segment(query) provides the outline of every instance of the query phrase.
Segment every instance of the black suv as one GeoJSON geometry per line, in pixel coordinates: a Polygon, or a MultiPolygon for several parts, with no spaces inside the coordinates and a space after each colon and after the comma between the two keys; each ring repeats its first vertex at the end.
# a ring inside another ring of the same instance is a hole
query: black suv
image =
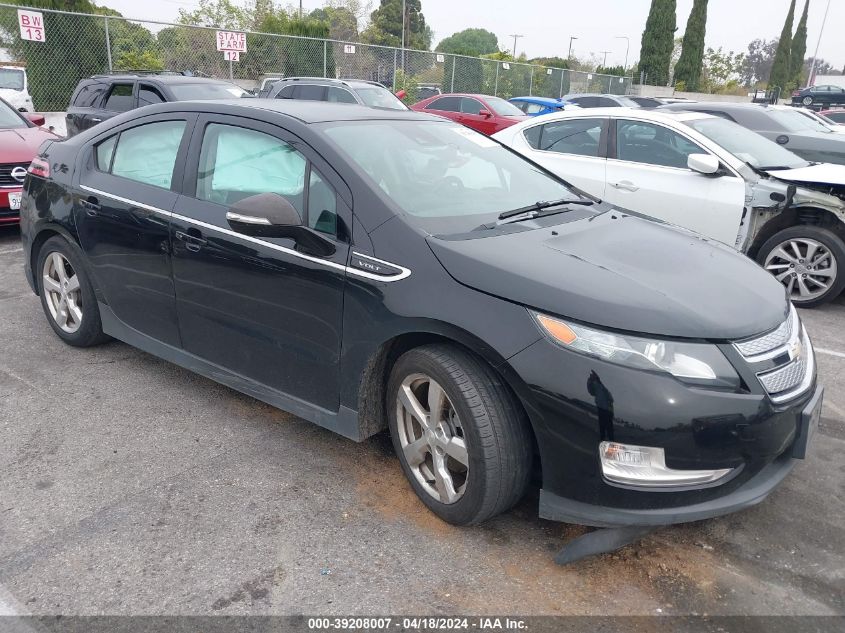
{"type": "MultiPolygon", "coordinates": [[[[345,80],[328,78],[308,77],[291,77],[274,82],[266,94],[269,98],[333,102],[340,103],[356,104],[372,107],[402,110],[409,109],[393,93],[382,84],[370,81],[349,79],[345,80]]],[[[261,92],[258,96],[265,96],[261,92]]]]}
{"type": "Polygon", "coordinates": [[[66,115],[67,135],[72,136],[120,113],[151,104],[176,101],[216,99],[249,96],[248,92],[234,84],[223,80],[193,76],[174,72],[149,73],[137,72],[117,74],[97,75],[80,81],[73,95],[66,115]]]}

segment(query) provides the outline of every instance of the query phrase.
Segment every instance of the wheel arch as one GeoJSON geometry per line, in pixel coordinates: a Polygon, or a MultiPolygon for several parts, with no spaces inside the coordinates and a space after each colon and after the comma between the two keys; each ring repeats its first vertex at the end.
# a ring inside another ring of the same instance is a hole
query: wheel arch
{"type": "Polygon", "coordinates": [[[845,241],[845,220],[830,210],[809,206],[792,208],[777,215],[766,222],[756,234],[747,255],[756,261],[763,244],[780,231],[794,226],[807,225],[828,229],[845,241]]]}
{"type": "Polygon", "coordinates": [[[537,455],[537,442],[531,412],[529,388],[504,358],[487,344],[470,333],[446,324],[397,334],[383,341],[370,356],[362,372],[357,396],[358,416],[362,437],[368,437],[387,429],[387,384],[393,364],[404,353],[418,347],[431,344],[445,344],[454,346],[484,362],[510,390],[521,409],[530,431],[537,455]]]}
{"type": "MultiPolygon", "coordinates": [[[[40,252],[44,244],[53,237],[59,236],[74,244],[79,247],[79,243],[69,231],[61,225],[50,223],[42,226],[32,239],[29,255],[29,265],[32,272],[33,280],[33,288],[36,295],[40,295],[39,291],[37,262],[40,252]]],[[[89,276],[93,284],[93,277],[89,276]]]]}

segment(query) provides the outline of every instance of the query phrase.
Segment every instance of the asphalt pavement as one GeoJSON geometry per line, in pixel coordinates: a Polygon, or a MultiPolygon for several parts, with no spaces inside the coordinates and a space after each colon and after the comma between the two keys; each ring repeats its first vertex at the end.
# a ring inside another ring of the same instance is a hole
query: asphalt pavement
{"type": "Polygon", "coordinates": [[[119,342],[85,350],[67,347],[54,335],[24,279],[18,230],[0,228],[0,614],[483,614],[838,614],[845,614],[845,300],[801,313],[816,347],[826,398],[821,424],[808,456],[763,504],[732,516],[661,530],[618,552],[559,568],[551,559],[563,543],[586,529],[537,519],[536,491],[510,512],[476,528],[457,528],[441,522],[415,498],[384,435],[359,445],[119,342]]]}

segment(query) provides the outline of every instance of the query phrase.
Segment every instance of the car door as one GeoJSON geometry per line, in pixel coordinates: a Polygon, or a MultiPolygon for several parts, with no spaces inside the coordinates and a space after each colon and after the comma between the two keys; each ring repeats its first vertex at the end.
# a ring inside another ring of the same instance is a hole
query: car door
{"type": "Polygon", "coordinates": [[[73,136],[97,123],[92,118],[99,118],[99,110],[108,87],[108,83],[92,80],[85,80],[79,86],[72,97],[66,116],[66,129],[68,137],[73,136]]]}
{"type": "Polygon", "coordinates": [[[171,274],[170,235],[170,213],[178,196],[176,184],[180,184],[190,130],[196,115],[162,114],[133,121],[96,138],[88,144],[81,155],[74,199],[74,217],[81,245],[86,254],[103,301],[118,319],[135,330],[171,345],[179,345],[174,289],[171,274]]]}
{"type": "Polygon", "coordinates": [[[605,186],[607,119],[599,117],[562,119],[526,128],[522,134],[522,138],[517,138],[515,147],[536,162],[588,193],[602,199],[605,194],[605,186]]]}
{"type": "Polygon", "coordinates": [[[338,409],[338,376],[345,270],[349,252],[351,217],[351,193],[333,169],[299,139],[279,127],[241,117],[203,115],[193,136],[182,196],[178,198],[173,217],[173,274],[183,350],[291,397],[334,412],[338,409]],[[256,194],[277,194],[288,200],[302,216],[304,222],[335,244],[335,253],[322,257],[308,253],[289,239],[248,237],[235,231],[225,217],[231,205],[256,194]]]}
{"type": "Polygon", "coordinates": [[[690,154],[711,154],[684,135],[663,125],[654,122],[623,119],[613,119],[610,126],[610,139],[606,173],[607,183],[605,198],[615,205],[685,227],[734,247],[743,212],[745,193],[745,183],[739,176],[728,170],[721,176],[705,175],[693,171],[686,166],[690,154]]]}
{"type": "Polygon", "coordinates": [[[487,106],[477,99],[469,97],[461,97],[460,112],[457,119],[460,123],[487,135],[493,134],[496,130],[497,125],[494,113],[487,106]],[[484,115],[480,114],[483,110],[489,114],[484,115]]]}

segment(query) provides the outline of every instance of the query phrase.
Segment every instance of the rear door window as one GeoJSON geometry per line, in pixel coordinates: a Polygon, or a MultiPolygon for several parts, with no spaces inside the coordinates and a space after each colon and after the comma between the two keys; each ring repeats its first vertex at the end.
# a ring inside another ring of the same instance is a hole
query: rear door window
{"type": "Polygon", "coordinates": [[[298,85],[294,95],[294,99],[301,100],[324,101],[326,98],[326,86],[307,84],[298,85]]]}
{"type": "Polygon", "coordinates": [[[97,82],[89,82],[80,87],[74,96],[73,103],[73,107],[97,107],[102,99],[108,85],[97,82]]]}
{"type": "MultiPolygon", "coordinates": [[[[544,151],[593,157],[599,157],[601,144],[602,119],[572,119],[551,122],[539,127],[542,131],[534,140],[537,144],[535,148],[544,151]]],[[[530,144],[533,139],[526,137],[530,144]]]]}
{"type": "Polygon", "coordinates": [[[106,161],[111,160],[110,174],[120,176],[134,181],[167,189],[171,189],[173,173],[179,148],[186,125],[186,121],[160,121],[143,125],[122,131],[117,138],[117,146],[112,151],[109,146],[114,136],[99,144],[95,149],[98,166],[102,171],[106,161]]]}
{"type": "Polygon", "coordinates": [[[139,87],[138,98],[138,103],[139,107],[165,102],[166,101],[157,88],[153,86],[145,84],[141,84],[139,87]]]}
{"type": "Polygon", "coordinates": [[[133,84],[114,84],[111,89],[104,105],[104,109],[113,112],[124,112],[132,109],[134,105],[133,84]]]}
{"type": "Polygon", "coordinates": [[[425,109],[430,110],[434,110],[454,112],[461,112],[461,104],[462,98],[460,97],[449,96],[436,99],[434,101],[427,105],[425,109]]]}

